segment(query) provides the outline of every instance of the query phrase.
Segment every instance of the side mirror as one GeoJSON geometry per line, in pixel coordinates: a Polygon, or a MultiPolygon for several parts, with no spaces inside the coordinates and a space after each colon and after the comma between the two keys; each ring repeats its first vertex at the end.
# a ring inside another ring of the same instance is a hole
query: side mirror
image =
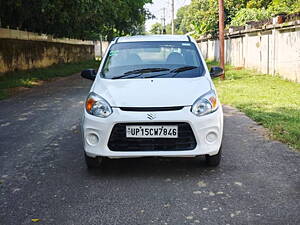
{"type": "Polygon", "coordinates": [[[96,70],[92,69],[85,69],[87,70],[83,70],[81,73],[81,76],[84,78],[92,80],[95,80],[97,72],[96,70]]]}
{"type": "Polygon", "coordinates": [[[224,75],[224,70],[220,67],[212,67],[210,71],[210,74],[211,78],[215,78],[221,76],[223,73],[224,75]]]}

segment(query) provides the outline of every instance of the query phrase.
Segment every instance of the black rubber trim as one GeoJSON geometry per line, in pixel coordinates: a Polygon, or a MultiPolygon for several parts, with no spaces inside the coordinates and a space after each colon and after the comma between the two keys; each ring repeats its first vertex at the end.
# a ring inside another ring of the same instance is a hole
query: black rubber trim
{"type": "Polygon", "coordinates": [[[191,39],[189,35],[187,35],[187,37],[189,41],[190,43],[191,41],[191,39]]]}
{"type": "Polygon", "coordinates": [[[175,111],[180,110],[184,108],[184,106],[172,106],[170,107],[121,107],[119,108],[123,111],[130,111],[145,112],[162,111],[175,111]]]}

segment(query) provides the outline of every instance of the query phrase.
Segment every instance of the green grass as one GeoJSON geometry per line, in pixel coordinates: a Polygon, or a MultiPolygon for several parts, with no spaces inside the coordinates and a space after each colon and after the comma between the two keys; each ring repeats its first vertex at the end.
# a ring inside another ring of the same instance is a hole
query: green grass
{"type": "Polygon", "coordinates": [[[84,69],[89,68],[97,68],[99,64],[99,60],[98,62],[94,60],[90,60],[88,61],[79,62],[75,63],[57,64],[49,67],[43,68],[20,71],[9,72],[4,74],[0,76],[0,100],[9,97],[12,93],[12,89],[19,87],[32,87],[38,85],[40,81],[44,81],[49,80],[56,77],[63,77],[71,75],[79,72],[84,69]]]}
{"type": "MultiPolygon", "coordinates": [[[[252,70],[240,68],[235,68],[231,66],[226,66],[226,79],[223,81],[216,79],[214,82],[218,91],[218,94],[222,103],[236,107],[258,123],[269,129],[272,138],[276,139],[288,144],[300,152],[300,84],[284,80],[277,76],[275,76],[260,74],[252,70]]],[[[208,62],[208,66],[216,65],[216,62],[208,62]]]]}

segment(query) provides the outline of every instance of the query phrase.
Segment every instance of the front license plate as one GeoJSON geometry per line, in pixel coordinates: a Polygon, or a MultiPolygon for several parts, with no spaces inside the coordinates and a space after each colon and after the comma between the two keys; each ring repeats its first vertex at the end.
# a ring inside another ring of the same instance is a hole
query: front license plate
{"type": "Polygon", "coordinates": [[[158,126],[154,125],[144,125],[140,126],[136,125],[129,125],[131,126],[126,126],[126,137],[129,138],[177,138],[178,136],[178,126],[174,125],[162,125],[158,126]]]}

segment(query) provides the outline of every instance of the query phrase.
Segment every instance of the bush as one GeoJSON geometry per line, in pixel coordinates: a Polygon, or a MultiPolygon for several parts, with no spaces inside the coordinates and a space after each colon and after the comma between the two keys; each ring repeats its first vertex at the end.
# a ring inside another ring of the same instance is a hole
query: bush
{"type": "Polygon", "coordinates": [[[271,17],[271,12],[264,9],[248,8],[241,8],[243,9],[239,10],[231,22],[231,25],[234,26],[242,26],[246,24],[246,22],[251,21],[257,21],[269,18],[271,17]]]}
{"type": "Polygon", "coordinates": [[[285,13],[289,14],[291,13],[300,12],[300,0],[273,0],[271,4],[269,5],[268,10],[270,12],[274,15],[281,13],[285,13]]]}

